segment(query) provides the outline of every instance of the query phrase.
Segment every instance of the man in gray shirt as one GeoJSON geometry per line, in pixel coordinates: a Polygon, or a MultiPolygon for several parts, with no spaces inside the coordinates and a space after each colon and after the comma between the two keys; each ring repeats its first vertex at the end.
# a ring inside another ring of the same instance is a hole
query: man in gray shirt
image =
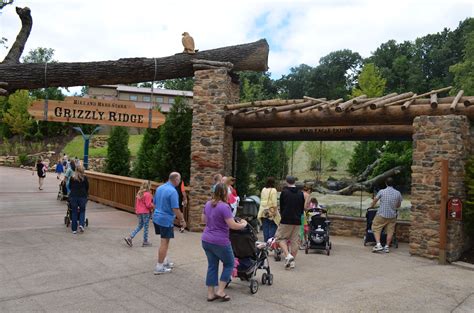
{"type": "Polygon", "coordinates": [[[397,216],[397,209],[401,207],[402,198],[401,193],[393,188],[393,180],[390,176],[385,182],[387,187],[379,191],[373,200],[371,205],[372,209],[380,199],[380,206],[377,212],[377,214],[372,223],[372,230],[376,240],[376,244],[372,251],[375,252],[383,251],[388,254],[389,250],[389,247],[393,237],[397,216]],[[387,237],[387,241],[385,247],[380,244],[381,232],[384,227],[386,227],[387,237]]]}

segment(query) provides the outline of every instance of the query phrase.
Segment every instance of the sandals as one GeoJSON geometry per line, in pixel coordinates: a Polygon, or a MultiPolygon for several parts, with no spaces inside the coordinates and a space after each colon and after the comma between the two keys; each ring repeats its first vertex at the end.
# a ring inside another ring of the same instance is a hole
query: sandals
{"type": "Polygon", "coordinates": [[[226,294],[222,295],[224,296],[220,296],[216,294],[215,294],[213,298],[207,298],[208,303],[209,302],[212,302],[219,299],[222,302],[226,302],[231,300],[231,298],[226,294]]]}

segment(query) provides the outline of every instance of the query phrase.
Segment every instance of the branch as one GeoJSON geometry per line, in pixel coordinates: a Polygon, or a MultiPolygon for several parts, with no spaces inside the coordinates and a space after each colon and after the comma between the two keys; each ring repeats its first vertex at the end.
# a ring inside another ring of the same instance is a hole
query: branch
{"type": "Polygon", "coordinates": [[[367,178],[372,171],[375,167],[376,166],[380,163],[381,159],[379,158],[380,159],[376,159],[373,163],[368,165],[364,171],[357,177],[357,182],[361,182],[367,179],[367,178]]]}
{"type": "Polygon", "coordinates": [[[22,54],[27,40],[31,31],[33,20],[32,22],[31,12],[28,7],[22,8],[17,7],[16,11],[20,18],[22,22],[22,27],[16,39],[9,52],[1,64],[12,64],[19,63],[20,58],[22,54]]]}

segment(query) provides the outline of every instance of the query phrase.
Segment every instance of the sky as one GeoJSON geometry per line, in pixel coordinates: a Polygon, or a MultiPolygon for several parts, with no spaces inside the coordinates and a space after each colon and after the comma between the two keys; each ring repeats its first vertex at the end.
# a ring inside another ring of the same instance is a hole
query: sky
{"type": "MultiPolygon", "coordinates": [[[[80,0],[15,0],[13,4],[2,9],[0,17],[0,37],[6,37],[11,46],[22,25],[14,9],[15,6],[31,8],[33,27],[23,54],[38,47],[54,48],[55,52],[54,58],[61,62],[103,61],[129,57],[163,57],[182,52],[181,34],[186,31],[194,38],[197,50],[205,50],[252,42],[264,38],[270,43],[269,66],[272,78],[277,79],[288,73],[290,68],[304,63],[313,66],[317,65],[320,58],[335,50],[348,49],[367,57],[381,44],[391,39],[401,42],[441,31],[445,28],[455,29],[463,19],[474,16],[474,0],[412,0],[324,0],[302,1],[256,0],[220,1],[145,0],[139,1],[101,0],[88,1],[80,0]]],[[[0,61],[8,51],[0,47],[0,61]]]]}

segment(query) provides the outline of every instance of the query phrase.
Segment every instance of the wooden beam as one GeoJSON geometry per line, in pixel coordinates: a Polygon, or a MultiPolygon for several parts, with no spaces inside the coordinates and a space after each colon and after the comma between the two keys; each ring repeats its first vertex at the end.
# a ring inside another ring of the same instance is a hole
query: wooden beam
{"type": "Polygon", "coordinates": [[[473,104],[474,102],[474,97],[469,97],[463,101],[464,105],[465,106],[467,107],[473,104]]]}
{"type": "Polygon", "coordinates": [[[0,64],[0,76],[2,81],[8,83],[7,91],[11,91],[21,89],[34,89],[48,87],[93,86],[108,84],[125,84],[185,77],[192,77],[194,73],[191,59],[202,59],[212,61],[229,62],[233,64],[233,71],[267,71],[269,46],[266,40],[262,39],[256,42],[204,51],[200,51],[195,54],[180,53],[170,56],[158,58],[127,58],[114,61],[61,63],[49,63],[45,74],[45,64],[32,63],[0,64]]]}
{"type": "Polygon", "coordinates": [[[438,105],[438,98],[437,93],[432,93],[434,94],[430,94],[430,104],[432,108],[436,108],[438,105]]]}
{"type": "Polygon", "coordinates": [[[461,98],[464,92],[464,90],[460,90],[454,99],[450,106],[450,108],[451,112],[455,112],[456,108],[456,106],[461,98]]]}
{"type": "Polygon", "coordinates": [[[282,106],[268,108],[264,110],[265,114],[281,112],[288,111],[292,111],[296,110],[310,106],[314,104],[314,101],[312,100],[306,101],[301,103],[293,104],[282,106]]]}
{"type": "Polygon", "coordinates": [[[272,99],[268,100],[262,100],[240,103],[230,104],[223,106],[227,110],[231,110],[250,107],[255,107],[276,106],[281,106],[305,102],[308,100],[302,99],[272,99]]]}
{"type": "MultiPolygon", "coordinates": [[[[401,106],[401,110],[405,110],[408,109],[411,104],[413,104],[414,101],[416,101],[416,99],[412,99],[414,98],[408,100],[401,106]]],[[[414,94],[415,97],[418,94],[414,94]]]]}
{"type": "Polygon", "coordinates": [[[372,99],[366,102],[352,106],[349,110],[353,111],[364,108],[369,106],[377,101],[384,100],[392,97],[397,95],[397,93],[391,93],[389,94],[378,98],[372,99]]]}
{"type": "Polygon", "coordinates": [[[343,101],[343,98],[339,98],[339,99],[331,101],[331,102],[326,103],[321,106],[318,107],[318,111],[321,111],[325,109],[329,109],[330,107],[334,106],[343,101]]]}
{"type": "MultiPolygon", "coordinates": [[[[409,109],[402,111],[399,106],[391,106],[376,110],[363,109],[343,114],[337,113],[331,110],[319,111],[309,111],[302,113],[294,111],[290,111],[271,114],[264,114],[261,112],[255,114],[244,116],[240,114],[226,117],[226,122],[228,126],[233,126],[238,128],[261,127],[307,126],[315,126],[338,125],[342,126],[353,125],[379,125],[383,124],[402,125],[407,125],[412,124],[415,117],[422,115],[436,116],[453,114],[450,110],[450,103],[442,104],[440,103],[436,109],[432,109],[429,104],[412,105],[409,109]]],[[[470,120],[474,119],[474,105],[467,107],[459,107],[455,114],[458,115],[466,115],[470,120]]]]}
{"type": "Polygon", "coordinates": [[[413,125],[371,125],[369,126],[352,126],[308,127],[283,127],[261,128],[233,128],[233,136],[234,140],[301,140],[307,141],[314,140],[401,140],[411,140],[413,132],[413,125]]]}
{"type": "Polygon", "coordinates": [[[355,98],[349,100],[338,105],[335,110],[336,112],[340,113],[347,110],[353,105],[357,103],[357,100],[359,100],[367,98],[367,96],[366,95],[362,95],[355,98]]]}
{"type": "Polygon", "coordinates": [[[395,101],[400,101],[398,100],[409,98],[413,96],[415,94],[412,92],[407,92],[393,97],[382,100],[379,100],[369,105],[372,110],[386,106],[394,104],[395,101]]]}

